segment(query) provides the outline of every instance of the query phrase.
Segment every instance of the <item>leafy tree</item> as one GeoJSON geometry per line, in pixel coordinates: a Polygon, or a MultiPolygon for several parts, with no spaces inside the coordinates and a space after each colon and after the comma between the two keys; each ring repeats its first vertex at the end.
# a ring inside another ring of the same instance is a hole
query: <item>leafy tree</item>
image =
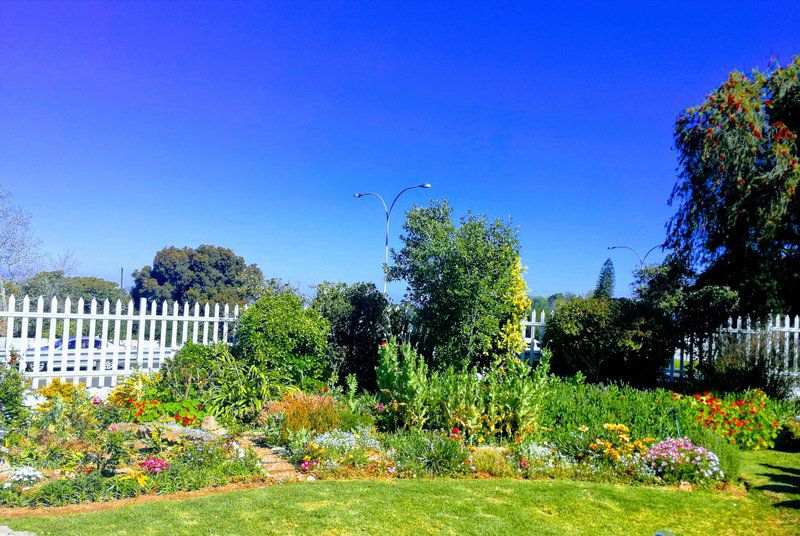
{"type": "Polygon", "coordinates": [[[292,292],[268,293],[251,305],[241,316],[237,325],[236,340],[233,347],[233,355],[247,364],[272,373],[287,383],[303,388],[314,388],[328,378],[329,369],[326,352],[330,323],[314,308],[305,308],[302,299],[292,292]]]}
{"type": "Polygon", "coordinates": [[[195,302],[248,303],[264,292],[266,287],[262,271],[254,264],[247,265],[243,258],[227,248],[210,245],[202,245],[195,249],[187,247],[183,248],[167,247],[156,253],[152,266],[145,266],[133,273],[134,286],[131,292],[133,298],[138,301],[141,297],[162,301],[195,302]]]}
{"type": "Polygon", "coordinates": [[[621,382],[641,387],[654,386],[662,375],[674,348],[674,335],[669,320],[661,309],[645,302],[626,299],[578,298],[573,299],[555,311],[548,320],[543,342],[552,352],[551,367],[554,373],[570,377],[580,372],[591,382],[621,382]]]}
{"type": "Polygon", "coordinates": [[[702,270],[698,278],[701,284],[726,285],[738,292],[742,311],[751,314],[773,312],[800,313],[800,200],[797,193],[800,170],[798,135],[800,131],[800,55],[784,68],[774,64],[766,73],[753,72],[750,76],[735,71],[699,105],[685,110],[678,118],[675,130],[675,142],[679,157],[680,174],[670,200],[678,209],[669,222],[667,246],[677,254],[686,258],[691,268],[702,270]]]}
{"type": "Polygon", "coordinates": [[[415,207],[407,213],[401,251],[392,251],[394,264],[388,271],[392,279],[404,279],[409,286],[404,300],[414,308],[416,342],[422,353],[439,367],[472,363],[486,363],[494,356],[504,356],[520,352],[522,343],[519,331],[519,321],[529,306],[519,255],[519,244],[516,230],[499,220],[490,221],[484,216],[469,214],[461,219],[458,227],[452,220],[452,209],[446,201],[432,201],[429,207],[415,207]]]}
{"type": "Polygon", "coordinates": [[[724,285],[703,285],[683,258],[675,255],[669,255],[661,265],[643,267],[635,272],[634,290],[637,297],[643,302],[658,308],[665,312],[675,332],[677,345],[689,345],[694,347],[695,353],[703,351],[704,347],[700,342],[724,324],[737,307],[738,297],[735,291],[724,285]]]}
{"type": "Polygon", "coordinates": [[[119,288],[116,283],[95,277],[74,277],[66,276],[63,271],[40,272],[19,284],[20,294],[35,297],[42,296],[48,299],[55,296],[61,299],[68,297],[75,301],[81,298],[85,299],[87,311],[92,298],[101,303],[108,299],[112,304],[118,300],[124,300],[128,298],[127,292],[119,288]]]}
{"type": "Polygon", "coordinates": [[[614,293],[615,279],[615,275],[613,263],[609,257],[603,264],[597,282],[593,295],[597,298],[612,298],[614,293]]]}
{"type": "Polygon", "coordinates": [[[576,296],[575,294],[568,292],[563,293],[559,292],[560,293],[555,293],[548,296],[531,296],[531,309],[538,311],[551,311],[562,305],[576,296]]]}
{"type": "Polygon", "coordinates": [[[352,373],[362,388],[372,390],[376,388],[375,370],[378,363],[378,348],[381,342],[389,338],[389,300],[371,283],[357,283],[353,284],[324,282],[317,286],[317,292],[311,304],[330,324],[329,349],[341,380],[352,373]]]}

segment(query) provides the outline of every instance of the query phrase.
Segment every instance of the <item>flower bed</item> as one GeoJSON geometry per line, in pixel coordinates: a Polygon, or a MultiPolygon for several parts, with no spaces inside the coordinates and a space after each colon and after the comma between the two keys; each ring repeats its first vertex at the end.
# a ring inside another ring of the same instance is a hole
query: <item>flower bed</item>
{"type": "Polygon", "coordinates": [[[241,449],[229,437],[215,437],[212,433],[175,426],[173,419],[142,425],[122,422],[124,411],[96,396],[92,396],[83,385],[71,385],[56,381],[35,393],[36,405],[8,431],[4,438],[4,458],[14,469],[0,475],[0,506],[58,506],[88,501],[104,501],[152,493],[165,493],[222,485],[237,480],[259,478],[262,472],[254,454],[241,449]]]}

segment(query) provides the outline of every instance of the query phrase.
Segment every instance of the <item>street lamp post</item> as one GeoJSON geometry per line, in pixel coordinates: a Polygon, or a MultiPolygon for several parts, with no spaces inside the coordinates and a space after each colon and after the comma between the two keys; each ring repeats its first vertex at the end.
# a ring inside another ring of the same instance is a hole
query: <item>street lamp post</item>
{"type": "Polygon", "coordinates": [[[385,256],[383,268],[384,278],[384,294],[386,294],[388,281],[387,276],[389,240],[389,228],[391,212],[400,196],[405,192],[412,189],[421,188],[431,188],[430,184],[426,183],[407,187],[399,192],[388,207],[383,198],[378,194],[374,192],[358,193],[354,194],[355,199],[368,196],[373,196],[378,198],[382,204],[385,212],[386,225],[385,226],[385,256]]]}
{"type": "Polygon", "coordinates": [[[653,247],[649,250],[647,252],[643,257],[633,248],[629,246],[622,245],[616,246],[610,246],[607,248],[608,250],[621,249],[627,249],[633,252],[638,258],[640,263],[640,267],[643,267],[646,259],[649,255],[651,253],[656,249],[665,245],[663,243],[653,247]]]}

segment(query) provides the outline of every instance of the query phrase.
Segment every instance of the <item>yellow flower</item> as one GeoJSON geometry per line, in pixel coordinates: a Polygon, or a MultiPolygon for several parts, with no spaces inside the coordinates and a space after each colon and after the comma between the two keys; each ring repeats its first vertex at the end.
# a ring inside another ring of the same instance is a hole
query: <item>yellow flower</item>
{"type": "Polygon", "coordinates": [[[588,427],[587,427],[583,425],[582,424],[579,428],[578,427],[579,431],[584,432],[588,430],[588,427]]]}
{"type": "Polygon", "coordinates": [[[479,442],[484,442],[484,438],[483,436],[479,436],[478,441],[479,442]]]}

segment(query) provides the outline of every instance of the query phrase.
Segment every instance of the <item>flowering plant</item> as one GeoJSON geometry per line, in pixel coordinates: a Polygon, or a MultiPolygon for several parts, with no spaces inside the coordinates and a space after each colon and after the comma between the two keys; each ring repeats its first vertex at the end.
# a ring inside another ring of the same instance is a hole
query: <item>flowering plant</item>
{"type": "Polygon", "coordinates": [[[731,402],[727,402],[708,392],[702,394],[695,394],[690,397],[674,394],[672,397],[687,401],[697,412],[694,420],[698,426],[715,430],[731,443],[745,449],[755,450],[772,448],[780,427],[774,415],[767,406],[768,398],[763,391],[756,389],[746,393],[743,398],[731,402]]]}
{"type": "Polygon", "coordinates": [[[169,462],[161,458],[158,458],[154,456],[151,456],[146,459],[138,463],[145,473],[154,474],[159,474],[168,469],[170,465],[169,462]]]}
{"type": "Polygon", "coordinates": [[[719,465],[719,460],[716,454],[700,446],[695,445],[687,438],[674,438],[662,441],[654,446],[644,455],[643,460],[645,464],[655,471],[656,475],[668,482],[690,481],[697,482],[703,482],[723,479],[724,475],[719,465]]]}
{"type": "Polygon", "coordinates": [[[352,431],[335,430],[317,435],[313,440],[307,443],[304,454],[299,466],[302,471],[309,472],[319,468],[328,469],[336,469],[342,466],[359,466],[369,462],[368,451],[379,451],[381,447],[379,442],[372,434],[370,430],[365,428],[358,428],[352,431]]]}
{"type": "Polygon", "coordinates": [[[22,466],[16,468],[11,472],[3,486],[5,488],[11,487],[13,485],[17,485],[26,488],[32,487],[35,483],[44,478],[42,473],[31,466],[22,466]]]}

